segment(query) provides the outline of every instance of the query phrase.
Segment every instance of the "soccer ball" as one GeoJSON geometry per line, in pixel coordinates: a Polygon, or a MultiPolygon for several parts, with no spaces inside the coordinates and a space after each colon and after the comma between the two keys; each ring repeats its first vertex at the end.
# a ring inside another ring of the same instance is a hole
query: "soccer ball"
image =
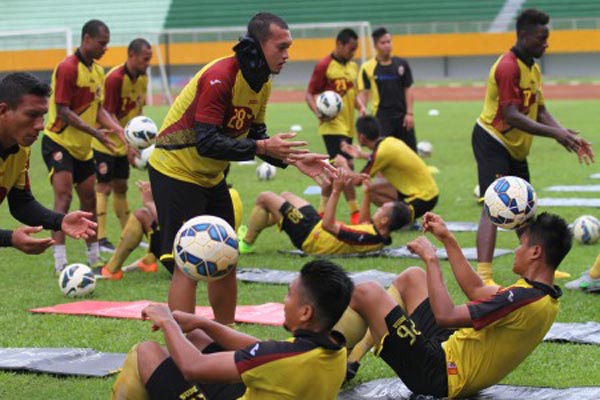
{"type": "Polygon", "coordinates": [[[276,174],[276,167],[268,163],[264,162],[258,166],[256,170],[256,174],[257,178],[261,181],[266,181],[270,180],[274,178],[276,174]]]}
{"type": "Polygon", "coordinates": [[[484,208],[490,219],[496,225],[505,229],[515,229],[532,217],[535,213],[537,205],[537,197],[533,188],[529,183],[522,179],[514,176],[507,176],[496,179],[486,190],[484,196],[484,208]]]}
{"type": "Polygon", "coordinates": [[[96,280],[93,272],[86,264],[75,263],[77,264],[72,264],[63,269],[58,280],[59,287],[63,294],[69,297],[81,297],[89,294],[93,292],[96,285],[96,280]]]}
{"type": "Polygon", "coordinates": [[[600,237],[600,223],[596,217],[589,215],[584,215],[577,218],[573,224],[572,229],[573,233],[573,237],[580,243],[585,244],[593,244],[597,242],[600,237]]]}
{"type": "Polygon", "coordinates": [[[151,119],[145,116],[137,116],[130,120],[127,124],[124,130],[125,132],[125,136],[129,144],[140,150],[147,148],[154,143],[158,132],[157,126],[155,124],[151,119]]]}
{"type": "Polygon", "coordinates": [[[342,98],[337,92],[333,91],[325,91],[318,96],[316,101],[316,105],[319,112],[324,116],[332,118],[338,115],[342,108],[342,98]]]}
{"type": "Polygon", "coordinates": [[[136,168],[141,170],[146,169],[148,161],[149,158],[153,151],[155,147],[154,143],[152,145],[144,149],[140,152],[140,156],[135,156],[133,163],[136,168]]]}
{"type": "Polygon", "coordinates": [[[236,265],[239,257],[238,242],[236,234],[232,227],[225,221],[219,217],[207,215],[201,215],[188,220],[179,230],[175,238],[173,251],[175,259],[177,265],[185,275],[194,280],[212,281],[225,277],[236,265]]]}
{"type": "Polygon", "coordinates": [[[430,142],[424,141],[420,141],[417,145],[417,152],[419,156],[423,158],[427,158],[431,156],[433,148],[432,144],[430,142]]]}

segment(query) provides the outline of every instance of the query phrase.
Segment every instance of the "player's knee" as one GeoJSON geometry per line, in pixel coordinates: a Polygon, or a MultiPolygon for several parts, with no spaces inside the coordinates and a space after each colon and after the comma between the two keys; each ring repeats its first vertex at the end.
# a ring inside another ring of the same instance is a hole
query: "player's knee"
{"type": "Polygon", "coordinates": [[[276,194],[270,191],[264,191],[266,192],[261,192],[257,198],[256,203],[256,205],[260,206],[264,208],[268,203],[270,198],[277,195],[276,194]]]}
{"type": "Polygon", "coordinates": [[[148,364],[160,358],[164,358],[164,351],[161,347],[157,342],[150,341],[146,341],[138,344],[137,348],[138,364],[148,364]]]}
{"type": "Polygon", "coordinates": [[[71,203],[72,199],[72,191],[62,190],[55,192],[55,198],[56,206],[61,210],[62,210],[66,211],[69,207],[71,203]]]}
{"type": "Polygon", "coordinates": [[[113,180],[112,185],[112,187],[115,193],[123,194],[127,192],[128,191],[128,187],[127,180],[124,180],[120,179],[118,180],[113,180]]]}
{"type": "Polygon", "coordinates": [[[148,225],[149,222],[151,226],[152,221],[152,217],[149,211],[145,208],[139,208],[134,211],[134,215],[137,220],[144,226],[148,225]]]}
{"type": "Polygon", "coordinates": [[[359,306],[359,305],[371,303],[379,294],[384,294],[385,292],[382,286],[378,282],[369,281],[356,285],[352,296],[351,307],[359,306]]]}
{"type": "Polygon", "coordinates": [[[398,290],[400,292],[402,292],[402,289],[409,287],[414,287],[426,280],[426,273],[423,269],[414,266],[407,269],[394,279],[393,284],[398,290]]]}

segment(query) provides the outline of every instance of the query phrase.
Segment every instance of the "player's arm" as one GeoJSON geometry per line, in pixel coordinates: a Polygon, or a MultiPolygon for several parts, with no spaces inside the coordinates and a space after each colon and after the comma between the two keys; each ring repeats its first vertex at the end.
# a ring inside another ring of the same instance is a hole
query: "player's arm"
{"type": "Polygon", "coordinates": [[[414,82],[412,75],[412,71],[408,62],[403,62],[404,69],[404,73],[402,79],[402,83],[404,88],[404,92],[406,105],[406,112],[403,123],[404,127],[409,130],[414,128],[414,91],[412,86],[414,82]]]}
{"type": "Polygon", "coordinates": [[[325,206],[322,222],[323,229],[328,232],[337,237],[341,230],[342,224],[336,221],[336,212],[340,197],[349,179],[349,173],[346,169],[340,168],[337,173],[337,175],[334,180],[331,194],[325,206]]]}
{"type": "Polygon", "coordinates": [[[238,350],[246,347],[259,341],[257,338],[235,330],[227,326],[206,318],[200,317],[193,314],[177,311],[173,311],[173,317],[185,334],[199,328],[214,341],[227,350],[238,350]]]}
{"type": "Polygon", "coordinates": [[[358,90],[357,99],[360,99],[360,102],[366,107],[368,103],[370,91],[371,83],[370,79],[368,75],[364,63],[359,71],[357,82],[358,90]]]}
{"type": "Polygon", "coordinates": [[[22,223],[31,226],[41,226],[45,229],[60,231],[62,222],[65,215],[61,213],[57,213],[42,206],[34,197],[29,188],[21,189],[13,187],[8,194],[8,202],[11,215],[16,219],[22,223]]]}
{"type": "Polygon", "coordinates": [[[104,106],[100,104],[97,116],[97,121],[104,127],[110,131],[116,133],[124,144],[129,145],[125,138],[124,129],[120,125],[115,115],[108,112],[104,106]]]}
{"type": "MultiPolygon", "coordinates": [[[[270,138],[267,134],[267,128],[265,123],[261,123],[259,124],[252,124],[249,131],[248,138],[252,139],[256,141],[261,140],[266,140],[270,138]]],[[[289,165],[280,159],[263,154],[256,154],[259,158],[268,163],[277,167],[285,168],[289,165]]],[[[261,147],[262,143],[257,146],[261,147]]],[[[267,142],[264,143],[268,146],[267,142]]]]}
{"type": "Polygon", "coordinates": [[[316,96],[324,91],[325,91],[327,83],[327,77],[326,73],[328,65],[326,61],[320,61],[315,67],[307,88],[305,95],[305,100],[312,113],[322,122],[326,122],[331,120],[334,118],[326,116],[319,112],[316,103],[316,96]]]}
{"type": "Polygon", "coordinates": [[[358,92],[355,98],[355,107],[358,111],[360,116],[365,116],[367,112],[366,111],[366,104],[367,104],[362,97],[358,95],[358,92]]]}
{"type": "Polygon", "coordinates": [[[371,190],[370,192],[371,185],[371,181],[369,175],[361,175],[362,177],[363,197],[360,208],[359,213],[359,219],[360,223],[371,223],[370,204],[371,206],[371,190]]]}

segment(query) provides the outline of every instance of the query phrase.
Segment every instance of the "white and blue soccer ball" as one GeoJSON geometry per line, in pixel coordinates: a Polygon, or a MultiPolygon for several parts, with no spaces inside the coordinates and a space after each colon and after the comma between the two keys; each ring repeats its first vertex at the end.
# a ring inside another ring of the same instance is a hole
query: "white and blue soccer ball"
{"type": "Polygon", "coordinates": [[[124,129],[126,140],[133,146],[139,150],[142,150],[154,144],[159,130],[153,120],[145,116],[138,116],[131,119],[127,124],[124,129]]]}
{"type": "Polygon", "coordinates": [[[175,238],[173,251],[176,264],[186,276],[194,280],[214,281],[225,277],[237,264],[239,255],[237,235],[232,227],[224,220],[216,216],[202,215],[193,218],[184,223],[178,232],[175,238]]]}
{"type": "Polygon", "coordinates": [[[148,161],[148,160],[150,156],[154,150],[155,146],[153,143],[152,145],[140,151],[140,155],[139,156],[135,156],[134,159],[133,163],[136,168],[142,170],[146,169],[148,161]]]}
{"type": "Polygon", "coordinates": [[[342,105],[343,105],[341,96],[337,92],[329,90],[330,91],[325,91],[318,95],[316,102],[316,106],[319,112],[323,115],[332,118],[338,115],[342,109],[342,105]]]}
{"type": "Polygon", "coordinates": [[[264,162],[258,166],[256,170],[256,174],[257,178],[261,181],[267,181],[272,179],[275,177],[277,170],[274,166],[268,163],[264,162]]]}
{"type": "Polygon", "coordinates": [[[81,297],[92,293],[96,286],[96,280],[93,272],[87,265],[79,263],[71,264],[64,268],[59,277],[58,281],[59,287],[63,294],[69,297],[81,297]]]}
{"type": "Polygon", "coordinates": [[[532,186],[525,180],[515,176],[505,176],[495,180],[486,190],[484,196],[484,208],[493,224],[505,229],[515,229],[534,216],[537,206],[537,196],[532,186]]]}
{"type": "Polygon", "coordinates": [[[585,244],[593,244],[597,242],[600,237],[600,223],[598,219],[593,216],[589,215],[583,215],[576,219],[572,226],[572,230],[574,239],[580,243],[585,244]]]}

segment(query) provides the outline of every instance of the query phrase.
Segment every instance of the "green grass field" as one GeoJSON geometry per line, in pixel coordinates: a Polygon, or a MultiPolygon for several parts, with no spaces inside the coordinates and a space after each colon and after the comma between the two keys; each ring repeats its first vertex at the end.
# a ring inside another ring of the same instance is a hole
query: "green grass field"
{"type": "MultiPolygon", "coordinates": [[[[162,340],[161,333],[152,333],[148,322],[60,315],[32,315],[27,309],[73,301],[62,296],[54,276],[52,250],[40,256],[26,256],[12,249],[0,249],[1,347],[87,347],[106,352],[126,352],[134,343],[145,340],[162,340]]],[[[470,145],[471,129],[481,107],[481,102],[418,102],[416,108],[417,138],[433,142],[433,155],[427,162],[441,171],[435,176],[442,191],[436,211],[449,221],[478,221],[480,212],[472,193],[476,182],[476,168],[470,145]],[[434,107],[441,112],[438,117],[428,117],[427,112],[434,107]]],[[[521,366],[504,379],[503,383],[526,385],[562,387],[600,384],[600,347],[565,344],[541,344],[521,366]]],[[[61,378],[40,374],[1,372],[0,377],[0,399],[85,399],[108,398],[114,379],[61,378]]],[[[532,181],[540,197],[557,197],[542,189],[552,184],[591,184],[590,174],[598,171],[598,166],[580,165],[575,157],[553,141],[537,138],[530,157],[532,181]]],[[[100,281],[92,298],[98,300],[131,301],[144,299],[165,302],[170,275],[162,268],[157,275],[130,274],[118,282],[100,281]]],[[[229,180],[243,197],[245,222],[259,192],[267,190],[278,192],[286,190],[300,193],[313,182],[293,169],[279,170],[274,181],[260,182],[255,178],[255,167],[233,164],[229,180]]],[[[257,254],[241,256],[240,266],[297,270],[307,260],[278,254],[277,249],[293,249],[286,235],[272,229],[264,232],[256,246],[257,254]]],[[[292,124],[301,124],[304,129],[299,136],[309,141],[311,150],[323,151],[324,147],[316,132],[316,123],[304,104],[272,104],[268,111],[268,125],[270,134],[288,130],[292,124]]],[[[600,122],[600,101],[554,101],[548,105],[553,114],[567,126],[580,130],[585,137],[595,140],[600,122]]],[[[564,294],[558,320],[564,322],[600,321],[600,297],[568,291],[564,294]]],[[[283,301],[286,287],[240,283],[238,304],[256,304],[273,301],[283,301]]],[[[46,169],[41,158],[38,140],[32,152],[31,177],[34,193],[40,202],[51,208],[53,200],[46,169]]],[[[414,264],[414,260],[377,258],[373,259],[338,259],[347,270],[378,269],[397,273],[414,264]]],[[[600,246],[575,245],[561,267],[576,277],[592,263],[599,252],[600,246]]],[[[368,355],[354,384],[378,378],[393,376],[393,372],[380,360],[368,355]]],[[[502,284],[511,284],[516,278],[511,272],[512,256],[505,256],[495,260],[495,279],[502,284]]],[[[287,336],[283,329],[253,325],[239,325],[239,329],[262,338],[283,338],[287,336]]],[[[578,208],[548,208],[570,221],[583,214],[598,214],[597,210],[578,208]]],[[[85,262],[84,243],[68,241],[69,262],[85,262]]],[[[132,210],[140,206],[141,202],[133,181],[145,178],[145,173],[134,170],[131,180],[130,204],[132,210]]],[[[444,272],[455,302],[465,301],[445,262],[444,272]]],[[[498,247],[515,248],[518,240],[513,233],[498,233],[498,247]]],[[[18,227],[5,204],[0,210],[2,228],[18,227]]],[[[417,236],[418,232],[400,232],[393,235],[394,246],[400,246],[417,236]]],[[[111,214],[109,218],[109,236],[116,245],[119,235],[117,219],[111,214]]],[[[474,247],[475,233],[460,233],[457,237],[464,247],[474,247]]],[[[148,113],[158,124],[166,112],[166,107],[147,109],[148,113]]],[[[200,284],[197,298],[200,305],[207,305],[205,285],[200,284]]],[[[341,220],[348,220],[348,211],[343,203],[339,215],[341,220]]],[[[316,205],[319,196],[310,196],[309,200],[316,205]]],[[[142,255],[140,249],[132,257],[142,255]]]]}

